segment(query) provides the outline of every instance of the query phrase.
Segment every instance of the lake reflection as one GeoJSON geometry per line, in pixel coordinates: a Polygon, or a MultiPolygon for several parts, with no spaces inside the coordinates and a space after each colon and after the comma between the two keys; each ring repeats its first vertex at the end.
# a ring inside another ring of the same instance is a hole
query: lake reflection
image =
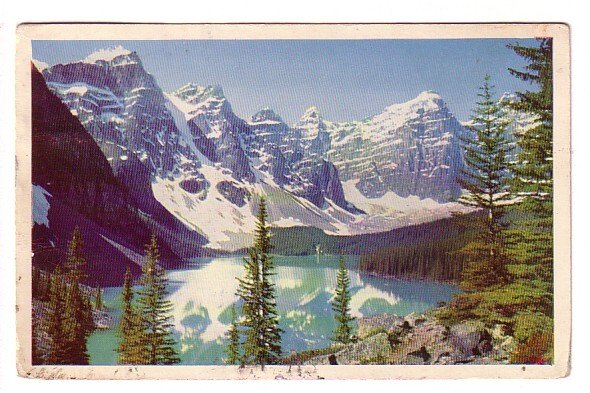
{"type": "MultiPolygon", "coordinates": [[[[243,275],[243,263],[241,257],[194,260],[185,269],[169,271],[171,298],[174,305],[173,313],[182,364],[223,364],[225,334],[229,327],[232,305],[239,303],[235,295],[238,285],[237,278],[243,275]]],[[[276,271],[275,279],[277,303],[280,319],[280,325],[284,332],[282,336],[283,352],[298,351],[328,346],[335,325],[330,303],[335,291],[338,257],[321,255],[318,263],[316,256],[292,257],[274,256],[276,271]]],[[[453,285],[426,282],[386,279],[357,273],[358,256],[350,256],[346,258],[351,280],[351,311],[355,318],[385,313],[404,315],[414,312],[422,312],[433,307],[440,301],[449,301],[457,289],[453,285]]],[[[93,364],[111,364],[117,360],[115,356],[102,353],[105,349],[105,342],[112,344],[113,338],[109,336],[109,330],[94,334],[88,347],[93,364]]],[[[117,308],[120,289],[110,288],[105,293],[108,303],[117,308]]]]}

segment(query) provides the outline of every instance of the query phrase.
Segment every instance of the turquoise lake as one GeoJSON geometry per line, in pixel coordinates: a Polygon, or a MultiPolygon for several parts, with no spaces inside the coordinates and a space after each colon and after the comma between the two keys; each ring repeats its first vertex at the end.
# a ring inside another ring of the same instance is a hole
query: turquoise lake
{"type": "MultiPolygon", "coordinates": [[[[243,262],[241,257],[196,259],[182,269],[168,271],[170,298],[174,305],[173,312],[176,338],[182,365],[212,365],[223,364],[225,345],[225,333],[229,327],[231,306],[239,301],[235,295],[238,284],[237,278],[243,275],[243,262]]],[[[282,338],[282,350],[286,353],[330,346],[330,339],[335,326],[330,301],[334,294],[339,257],[322,255],[319,259],[315,256],[274,256],[276,274],[274,278],[281,327],[284,331],[282,338]]],[[[356,318],[386,313],[403,316],[414,312],[421,313],[442,301],[448,302],[458,290],[455,286],[447,284],[375,277],[357,272],[358,257],[350,256],[346,258],[351,280],[351,312],[356,318]]],[[[117,363],[116,349],[118,342],[116,328],[120,315],[121,287],[104,288],[104,301],[116,324],[112,329],[96,331],[89,339],[88,346],[91,365],[112,365],[117,363]]]]}

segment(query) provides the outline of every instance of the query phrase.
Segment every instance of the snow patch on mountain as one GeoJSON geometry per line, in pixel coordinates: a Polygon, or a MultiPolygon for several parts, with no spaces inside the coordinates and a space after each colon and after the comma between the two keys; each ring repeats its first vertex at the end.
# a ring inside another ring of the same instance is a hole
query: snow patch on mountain
{"type": "Polygon", "coordinates": [[[188,115],[180,109],[179,105],[182,105],[179,99],[169,94],[165,94],[166,99],[165,106],[170,112],[177,128],[179,132],[179,144],[182,146],[188,146],[192,154],[197,154],[197,149],[192,138],[191,132],[188,125],[186,116],[188,115]]]}
{"type": "Polygon", "coordinates": [[[104,49],[100,49],[92,53],[85,58],[83,62],[92,64],[97,62],[101,60],[107,62],[111,61],[117,57],[121,56],[125,56],[131,54],[132,52],[126,49],[119,45],[114,47],[104,49]]]}
{"type": "Polygon", "coordinates": [[[49,68],[50,67],[48,63],[39,60],[33,59],[32,60],[32,61],[36,68],[41,72],[47,68],[49,68]]]}
{"type": "Polygon", "coordinates": [[[44,225],[49,229],[49,222],[48,215],[50,207],[50,203],[47,197],[53,197],[50,193],[42,187],[38,185],[32,185],[32,227],[36,224],[40,225],[44,225]]]}
{"type": "Polygon", "coordinates": [[[391,191],[387,191],[384,195],[374,198],[368,198],[359,191],[357,187],[358,180],[350,180],[342,183],[346,199],[370,215],[377,214],[382,214],[386,211],[391,213],[398,212],[408,213],[410,212],[437,209],[446,208],[444,207],[452,208],[457,207],[457,203],[439,203],[432,199],[428,198],[421,199],[417,196],[413,195],[404,198],[391,191]]]}

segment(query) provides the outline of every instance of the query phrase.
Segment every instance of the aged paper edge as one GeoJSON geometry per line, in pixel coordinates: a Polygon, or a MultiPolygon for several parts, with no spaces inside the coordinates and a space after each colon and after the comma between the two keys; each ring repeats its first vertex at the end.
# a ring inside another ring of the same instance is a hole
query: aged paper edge
{"type": "Polygon", "coordinates": [[[308,379],[420,379],[429,378],[446,379],[469,378],[558,378],[568,376],[570,368],[571,329],[571,229],[570,96],[570,36],[569,25],[556,23],[522,24],[517,23],[483,24],[194,24],[58,24],[22,24],[17,29],[16,76],[16,206],[17,372],[22,377],[50,379],[308,379]],[[554,219],[555,361],[553,365],[495,365],[357,366],[303,366],[299,368],[286,366],[267,366],[264,370],[249,367],[242,369],[230,366],[31,366],[31,359],[31,151],[31,95],[30,62],[32,58],[31,40],[117,40],[244,39],[451,39],[474,38],[530,38],[535,37],[554,37],[554,219]]]}

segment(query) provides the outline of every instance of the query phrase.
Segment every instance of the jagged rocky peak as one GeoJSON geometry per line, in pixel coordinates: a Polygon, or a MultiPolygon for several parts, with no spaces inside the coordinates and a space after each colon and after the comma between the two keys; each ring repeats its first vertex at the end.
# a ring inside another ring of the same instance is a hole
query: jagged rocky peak
{"type": "Polygon", "coordinates": [[[323,126],[323,120],[320,110],[315,106],[310,106],[304,113],[296,125],[297,128],[308,128],[308,126],[323,126]]]}
{"type": "Polygon", "coordinates": [[[320,112],[317,107],[313,106],[308,108],[295,126],[300,134],[301,141],[309,154],[317,154],[324,155],[331,147],[331,139],[324,121],[320,112]]]}
{"type": "Polygon", "coordinates": [[[211,98],[220,100],[225,99],[225,96],[222,87],[218,85],[214,85],[202,86],[195,83],[188,83],[172,93],[174,95],[178,97],[187,102],[194,103],[198,103],[211,98]]]}
{"type": "Polygon", "coordinates": [[[284,123],[283,119],[270,108],[269,107],[265,107],[259,111],[251,117],[251,123],[254,124],[266,123],[267,124],[279,124],[284,123]]]}

